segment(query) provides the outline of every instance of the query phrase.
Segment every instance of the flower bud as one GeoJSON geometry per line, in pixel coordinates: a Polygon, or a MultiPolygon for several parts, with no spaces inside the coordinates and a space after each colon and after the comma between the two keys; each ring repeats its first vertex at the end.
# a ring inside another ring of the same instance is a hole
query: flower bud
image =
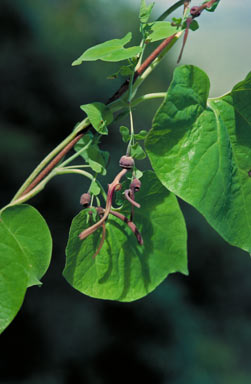
{"type": "Polygon", "coordinates": [[[84,193],[83,195],[82,193],[80,200],[80,204],[85,208],[86,208],[90,205],[91,197],[90,193],[84,193]]]}
{"type": "Polygon", "coordinates": [[[198,13],[199,6],[193,6],[190,10],[190,12],[191,16],[196,17],[200,16],[201,12],[200,10],[198,13]]]}
{"type": "Polygon", "coordinates": [[[141,181],[138,179],[136,178],[135,177],[130,185],[130,189],[132,189],[136,192],[140,190],[141,186],[141,181]]]}
{"type": "Polygon", "coordinates": [[[132,157],[131,156],[127,156],[125,155],[121,157],[119,163],[120,167],[127,169],[129,169],[133,168],[134,164],[134,161],[132,157]]]}

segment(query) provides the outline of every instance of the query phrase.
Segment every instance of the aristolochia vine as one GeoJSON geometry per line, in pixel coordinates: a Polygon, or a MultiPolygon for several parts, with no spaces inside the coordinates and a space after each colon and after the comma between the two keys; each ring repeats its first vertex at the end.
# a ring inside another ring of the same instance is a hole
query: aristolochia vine
{"type": "Polygon", "coordinates": [[[190,30],[196,30],[200,27],[195,19],[205,10],[214,12],[220,0],[204,1],[203,5],[190,7],[190,1],[178,1],[167,10],[155,21],[149,21],[153,5],[141,0],[139,20],[142,39],[138,46],[127,47],[133,37],[130,32],[120,39],[111,40],[87,49],[72,65],[78,65],[85,61],[123,62],[112,78],[125,77],[118,91],[111,96],[107,104],[94,102],[80,106],[87,116],[73,128],[73,132],[40,163],[17,192],[9,204],[0,210],[0,333],[4,330],[13,319],[21,306],[28,287],[39,284],[50,263],[52,242],[48,227],[41,215],[32,206],[24,204],[43,189],[55,175],[78,174],[91,180],[89,189],[82,194],[80,201],[83,208],[73,220],[66,250],[66,265],[63,273],[67,281],[80,292],[98,298],[125,301],[132,301],[142,297],[156,288],[170,273],[179,272],[187,274],[186,226],[176,196],[185,200],[203,214],[211,226],[229,243],[251,253],[251,73],[228,93],[221,97],[209,99],[209,79],[203,71],[195,66],[185,65],[177,67],[167,92],[152,93],[136,97],[139,88],[174,44],[183,36],[183,42],[178,61],[180,61],[190,30]],[[101,150],[99,145],[103,135],[109,135],[109,126],[127,113],[130,128],[121,125],[121,158],[117,174],[107,188],[101,184],[102,177],[109,171],[107,164],[110,154],[101,150]],[[164,99],[153,120],[151,131],[134,129],[133,114],[138,104],[155,98],[164,99]],[[139,161],[148,156],[153,169],[141,172],[139,161]],[[162,41],[148,57],[144,58],[145,46],[157,41],[162,41]],[[170,14],[180,6],[184,8],[181,17],[166,21],[170,14]],[[80,159],[79,165],[71,165],[76,158],[80,159]],[[76,153],[65,157],[72,148],[76,153]]]}

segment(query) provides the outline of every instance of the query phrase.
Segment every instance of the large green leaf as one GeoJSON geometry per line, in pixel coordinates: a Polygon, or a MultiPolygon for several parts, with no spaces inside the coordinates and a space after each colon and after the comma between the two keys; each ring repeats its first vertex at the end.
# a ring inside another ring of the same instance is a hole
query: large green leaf
{"type": "Polygon", "coordinates": [[[84,61],[92,61],[101,60],[111,62],[116,62],[132,58],[138,55],[142,50],[141,46],[136,46],[127,48],[123,47],[132,40],[132,33],[130,32],[121,39],[116,39],[110,40],[92,47],[88,49],[76,60],[72,64],[73,66],[79,65],[84,61]]]}
{"type": "MultiPolygon", "coordinates": [[[[135,222],[144,239],[144,246],[139,246],[135,236],[125,223],[110,214],[106,226],[106,239],[100,252],[95,259],[93,258],[101,237],[101,230],[97,231],[82,242],[77,235],[87,226],[86,221],[87,210],[81,212],[73,219],[66,251],[67,258],[64,275],[68,282],[79,291],[93,297],[105,299],[124,301],[131,301],[141,298],[157,287],[166,277],[169,273],[180,272],[187,274],[186,244],[186,229],[183,216],[180,210],[175,196],[164,188],[153,173],[149,171],[145,173],[141,180],[142,184],[141,190],[137,193],[136,198],[142,207],[135,212],[135,222]]],[[[129,216],[129,207],[122,212],[129,216]]]]}
{"type": "Polygon", "coordinates": [[[162,183],[170,190],[192,205],[200,211],[221,236],[231,244],[251,252],[251,171],[251,98],[251,73],[228,94],[220,98],[208,99],[209,87],[209,80],[206,74],[198,68],[193,66],[183,66],[176,69],[173,80],[170,86],[165,100],[157,112],[153,122],[153,126],[146,140],[146,148],[153,167],[162,183]]]}
{"type": "Polygon", "coordinates": [[[16,315],[22,304],[26,290],[29,286],[42,284],[39,281],[46,271],[49,265],[51,256],[52,242],[50,233],[46,223],[38,211],[28,205],[20,205],[8,208],[1,213],[0,220],[0,333],[5,329],[16,315]]]}

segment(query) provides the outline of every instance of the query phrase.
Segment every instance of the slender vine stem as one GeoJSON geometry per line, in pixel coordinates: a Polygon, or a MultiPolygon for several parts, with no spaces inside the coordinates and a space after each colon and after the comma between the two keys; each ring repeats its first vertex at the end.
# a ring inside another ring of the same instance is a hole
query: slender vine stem
{"type": "Polygon", "coordinates": [[[161,15],[159,17],[157,20],[157,21],[161,21],[165,20],[168,16],[181,6],[184,4],[185,0],[182,0],[178,1],[173,5],[169,8],[161,15]]]}
{"type": "Polygon", "coordinates": [[[134,107],[141,103],[145,101],[162,98],[165,98],[166,94],[166,92],[157,92],[155,93],[151,93],[143,95],[132,101],[131,106],[134,107]]]}
{"type": "MultiPolygon", "coordinates": [[[[63,162],[61,163],[61,167],[66,167],[64,166],[70,163],[76,158],[80,156],[82,152],[86,150],[91,144],[91,140],[86,144],[88,145],[86,145],[78,151],[63,162]]],[[[78,137],[77,135],[76,139],[78,137]]],[[[79,140],[80,139],[76,140],[79,141],[79,140]]]]}
{"type": "Polygon", "coordinates": [[[130,141],[129,141],[126,153],[127,156],[130,156],[131,151],[131,147],[134,142],[134,128],[132,112],[131,105],[129,107],[130,124],[130,128],[131,132],[130,141]]]}
{"type": "MultiPolygon", "coordinates": [[[[57,175],[72,174],[78,174],[83,176],[93,181],[94,178],[92,174],[83,170],[78,169],[74,168],[70,168],[70,170],[68,167],[64,168],[59,167],[57,168],[56,169],[56,173],[57,175]]],[[[99,181],[97,179],[96,182],[99,186],[101,190],[102,195],[105,201],[106,201],[107,197],[106,193],[103,187],[99,181]]]]}
{"type": "MultiPolygon", "coordinates": [[[[166,54],[172,47],[176,42],[182,35],[184,31],[179,31],[174,35],[164,40],[156,49],[152,54],[151,61],[149,60],[148,64],[145,68],[144,72],[139,76],[137,78],[135,82],[134,81],[133,89],[138,89],[140,86],[152,72],[160,62],[166,54]]],[[[142,67],[144,64],[143,62],[142,67]]]]}
{"type": "MultiPolygon", "coordinates": [[[[12,200],[13,201],[17,199],[25,193],[30,192],[26,190],[30,187],[30,185],[34,180],[43,170],[47,165],[48,163],[52,162],[56,155],[60,154],[66,147],[70,149],[72,148],[71,143],[75,144],[75,139],[79,132],[89,126],[89,119],[84,119],[70,135],[65,138],[62,142],[47,155],[34,170],[26,180],[25,182],[19,189],[15,195],[12,200]],[[67,147],[69,143],[71,145],[67,147]]],[[[53,162],[51,169],[50,166],[42,176],[42,178],[46,176],[54,166],[53,162]]],[[[41,178],[36,180],[32,187],[33,189],[41,180],[41,178]]],[[[61,158],[68,152],[64,153],[63,152],[63,156],[59,156],[58,160],[55,165],[61,160],[61,158]]],[[[76,142],[82,137],[81,135],[76,142]]]]}
{"type": "Polygon", "coordinates": [[[79,141],[83,134],[79,134],[66,145],[58,154],[48,165],[48,166],[43,169],[38,175],[21,194],[21,196],[25,195],[26,194],[32,190],[46,175],[50,173],[50,172],[60,161],[72,148],[75,144],[75,143],[79,141]]]}

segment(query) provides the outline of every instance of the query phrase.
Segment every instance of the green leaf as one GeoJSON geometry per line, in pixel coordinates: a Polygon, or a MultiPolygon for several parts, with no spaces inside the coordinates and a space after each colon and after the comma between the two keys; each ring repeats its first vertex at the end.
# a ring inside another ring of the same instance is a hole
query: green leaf
{"type": "Polygon", "coordinates": [[[147,41],[149,42],[153,42],[164,39],[176,33],[178,31],[177,30],[176,26],[172,26],[170,22],[162,21],[157,21],[155,22],[146,24],[145,29],[147,36],[147,41]]]}
{"type": "Polygon", "coordinates": [[[142,171],[138,170],[140,169],[135,169],[134,173],[135,177],[135,178],[140,179],[143,175],[142,171]]]}
{"type": "Polygon", "coordinates": [[[194,20],[190,23],[189,28],[190,30],[195,31],[198,29],[199,29],[199,25],[197,21],[195,20],[194,20]]]}
{"type": "Polygon", "coordinates": [[[130,132],[128,127],[122,126],[120,128],[120,133],[122,137],[123,142],[125,142],[125,143],[129,141],[130,139],[130,132]]]}
{"type": "Polygon", "coordinates": [[[148,21],[152,11],[152,9],[155,3],[154,2],[147,6],[145,0],[141,0],[140,10],[139,17],[141,23],[146,23],[148,21]]]}
{"type": "Polygon", "coordinates": [[[94,195],[97,196],[100,194],[100,190],[101,191],[99,186],[97,182],[93,180],[90,187],[89,192],[94,195]]]}
{"type": "MultiPolygon", "coordinates": [[[[217,0],[211,7],[207,8],[205,8],[206,10],[210,12],[214,12],[217,7],[219,4],[220,0],[217,0]]],[[[202,3],[204,4],[208,2],[209,1],[207,0],[202,3]]]]}
{"type": "Polygon", "coordinates": [[[111,111],[105,104],[98,102],[94,102],[94,103],[83,105],[80,107],[87,115],[90,121],[90,122],[96,131],[100,133],[100,134],[107,135],[108,133],[107,125],[111,124],[113,120],[113,115],[111,111]]]}
{"type": "Polygon", "coordinates": [[[115,79],[119,77],[119,75],[126,77],[127,77],[131,76],[134,72],[134,70],[135,66],[132,64],[130,64],[126,66],[121,66],[118,71],[112,74],[107,77],[109,79],[115,79]]]}
{"type": "Polygon", "coordinates": [[[176,27],[180,27],[182,23],[182,18],[177,18],[173,17],[172,19],[172,23],[175,24],[176,27]]]}
{"type": "Polygon", "coordinates": [[[220,98],[208,99],[209,87],[209,80],[206,74],[198,68],[193,66],[181,66],[175,70],[173,80],[170,86],[165,100],[155,116],[152,128],[146,140],[146,149],[154,170],[161,181],[167,188],[192,205],[203,214],[209,223],[226,241],[251,253],[251,176],[251,133],[251,72],[244,81],[236,85],[230,93],[220,98]]]}
{"type": "Polygon", "coordinates": [[[131,146],[131,155],[134,159],[139,160],[145,159],[146,155],[143,149],[139,143],[135,143],[135,144],[131,146]]]}
{"type": "Polygon", "coordinates": [[[39,281],[46,272],[50,262],[52,246],[52,239],[47,225],[40,213],[32,207],[28,205],[20,205],[7,208],[2,213],[0,217],[0,334],[6,328],[16,315],[22,304],[26,290],[29,286],[42,284],[39,281]]]}
{"type": "MultiPolygon", "coordinates": [[[[142,178],[142,186],[137,195],[137,200],[142,205],[135,214],[135,222],[144,239],[144,246],[139,246],[135,236],[125,223],[111,215],[106,223],[106,239],[100,252],[94,260],[93,256],[97,249],[101,236],[100,229],[83,241],[79,239],[78,235],[85,227],[85,211],[80,212],[73,220],[70,231],[69,239],[66,250],[66,265],[63,273],[65,278],[74,288],[87,295],[98,298],[123,301],[131,301],[141,298],[156,288],[170,273],[179,272],[187,274],[186,243],[186,229],[183,217],[175,197],[161,185],[153,172],[149,171],[142,178]]],[[[129,204],[125,213],[128,217],[130,210],[129,204]]]]}
{"type": "Polygon", "coordinates": [[[135,134],[134,133],[134,138],[137,140],[145,140],[146,137],[148,133],[149,132],[145,130],[141,130],[139,133],[135,134]]]}
{"type": "Polygon", "coordinates": [[[74,150],[77,152],[88,145],[92,140],[92,143],[84,150],[80,153],[80,155],[90,166],[94,172],[100,173],[103,175],[107,174],[106,173],[106,167],[108,162],[109,156],[109,152],[100,150],[98,145],[95,139],[93,139],[92,135],[88,134],[85,134],[74,147],[74,150]]]}
{"type": "Polygon", "coordinates": [[[138,55],[142,50],[141,46],[137,46],[126,48],[123,47],[132,40],[132,33],[130,32],[121,39],[116,39],[110,40],[92,47],[88,49],[76,60],[72,64],[73,66],[79,65],[84,61],[92,61],[101,60],[111,62],[116,62],[132,58],[138,55]]]}

